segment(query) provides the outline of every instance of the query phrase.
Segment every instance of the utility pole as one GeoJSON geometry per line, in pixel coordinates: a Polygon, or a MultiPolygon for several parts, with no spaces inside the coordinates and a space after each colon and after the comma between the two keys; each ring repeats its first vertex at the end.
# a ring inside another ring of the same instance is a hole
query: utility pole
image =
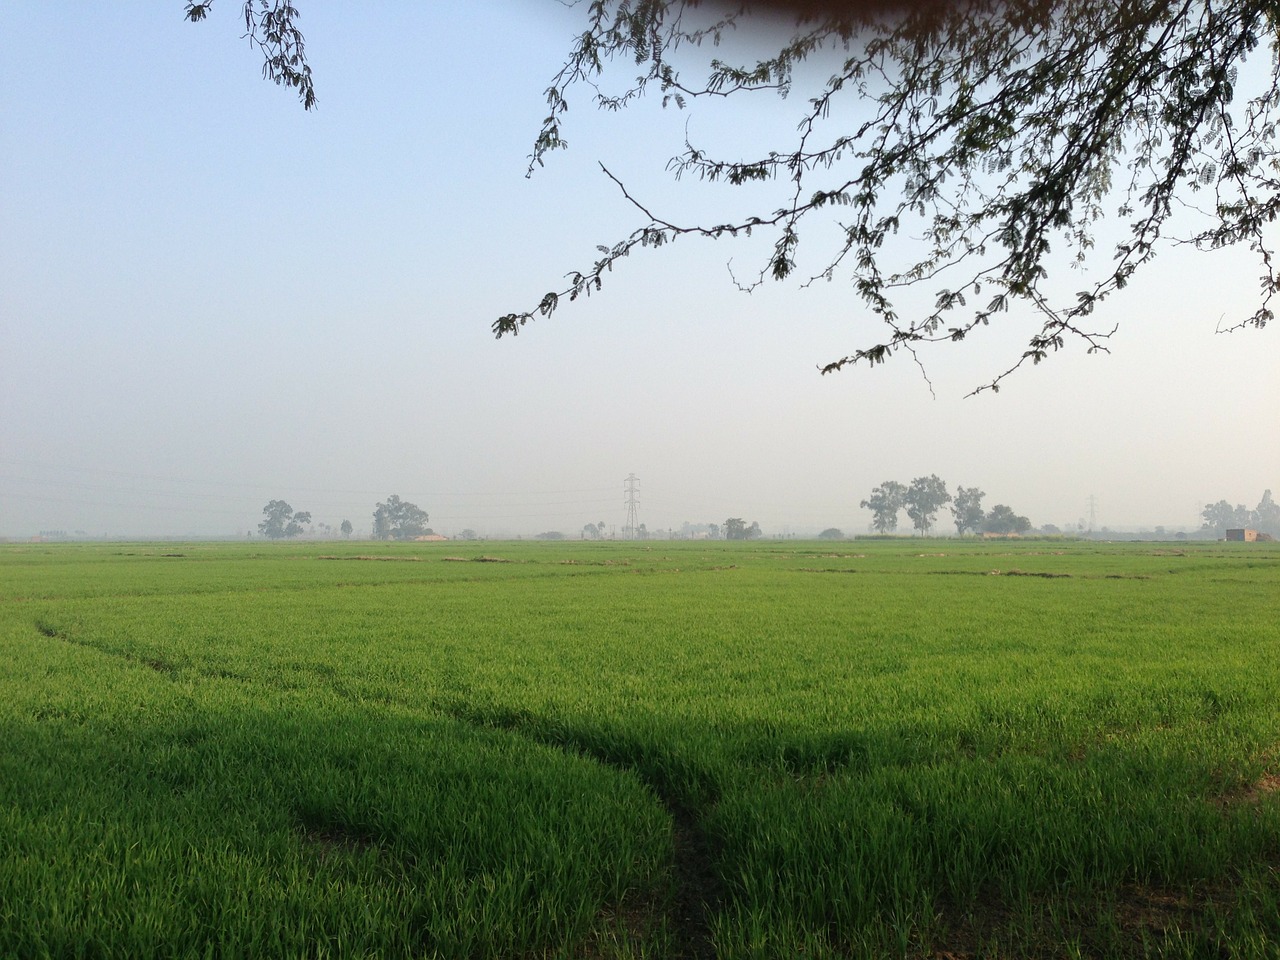
{"type": "Polygon", "coordinates": [[[624,480],[624,501],[626,508],[626,519],[623,530],[623,540],[636,540],[638,528],[639,480],[632,472],[624,480]]]}

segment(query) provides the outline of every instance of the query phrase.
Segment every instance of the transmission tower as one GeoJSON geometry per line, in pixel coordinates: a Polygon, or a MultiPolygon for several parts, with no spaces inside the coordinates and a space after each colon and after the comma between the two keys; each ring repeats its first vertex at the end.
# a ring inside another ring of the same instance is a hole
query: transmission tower
{"type": "Polygon", "coordinates": [[[639,481],[633,472],[624,481],[624,501],[626,508],[626,519],[623,529],[623,539],[628,540],[637,539],[638,533],[639,481]]]}
{"type": "Polygon", "coordinates": [[[1089,512],[1089,531],[1092,535],[1096,525],[1096,515],[1097,497],[1091,494],[1088,498],[1089,512]]]}

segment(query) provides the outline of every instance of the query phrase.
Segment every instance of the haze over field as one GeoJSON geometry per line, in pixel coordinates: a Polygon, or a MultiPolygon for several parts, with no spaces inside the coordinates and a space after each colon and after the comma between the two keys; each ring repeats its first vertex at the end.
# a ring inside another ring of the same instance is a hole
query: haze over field
{"type": "Polygon", "coordinates": [[[623,477],[640,476],[640,519],[652,530],[737,517],[758,521],[766,533],[866,530],[871,515],[857,505],[881,481],[937,473],[950,485],[977,486],[1038,524],[1075,525],[1095,495],[1098,525],[1196,527],[1206,502],[1256,503],[1265,488],[1280,488],[1280,352],[1277,327],[1225,336],[1214,331],[1253,313],[1259,267],[1247,254],[1169,251],[1104,307],[1100,326],[1120,325],[1108,355],[1086,356],[1078,345],[1009,380],[999,394],[963,395],[1013,363],[1039,321],[1023,313],[958,345],[921,353],[933,390],[909,359],[821,378],[814,368],[867,341],[873,328],[847,285],[766,285],[748,297],[729,278],[758,267],[761,246],[689,240],[627,260],[598,296],[562,308],[513,339],[494,341],[489,326],[499,314],[525,309],[640,221],[596,163],[602,160],[657,211],[689,219],[740,211],[742,200],[697,182],[672,183],[661,171],[686,134],[745,152],[764,130],[791,131],[802,102],[763,97],[717,112],[660,110],[656,99],[618,115],[595,114],[580,91],[566,131],[571,148],[526,180],[526,158],[544,112],[543,90],[561,62],[584,12],[541,0],[368,9],[318,0],[299,0],[320,102],[313,114],[260,77],[260,57],[241,39],[235,2],[217,6],[207,23],[184,23],[181,2],[75,9],[17,0],[0,8],[0,536],[27,536],[47,529],[134,536],[245,534],[275,497],[335,527],[345,518],[367,531],[374,504],[394,493],[427,509],[435,530],[501,536],[624,524],[623,477]]]}

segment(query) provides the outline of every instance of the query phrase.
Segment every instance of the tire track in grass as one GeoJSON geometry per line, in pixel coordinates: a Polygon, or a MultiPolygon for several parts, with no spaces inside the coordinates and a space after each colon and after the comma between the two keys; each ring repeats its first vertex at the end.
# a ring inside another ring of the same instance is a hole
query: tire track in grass
{"type": "Polygon", "coordinates": [[[675,892],[671,918],[678,957],[688,960],[714,960],[716,953],[711,927],[711,917],[724,901],[721,879],[715,869],[709,841],[697,817],[688,808],[655,790],[656,794],[671,815],[673,823],[673,865],[675,876],[675,892]]]}
{"type": "Polygon", "coordinates": [[[539,717],[526,711],[497,708],[482,710],[457,704],[441,706],[451,716],[474,727],[509,732],[536,743],[576,754],[629,774],[647,786],[672,819],[672,867],[674,888],[668,916],[674,951],[669,960],[713,960],[717,957],[712,930],[712,919],[726,900],[723,882],[716,868],[714,847],[698,812],[715,803],[718,790],[708,775],[697,770],[671,771],[661,763],[662,756],[647,753],[640,744],[623,742],[618,750],[561,727],[550,730],[539,717]],[[678,787],[678,772],[691,787],[678,787]]]}
{"type": "Polygon", "coordinates": [[[158,673],[171,676],[179,670],[178,665],[157,657],[141,657],[119,650],[107,648],[94,643],[75,638],[42,620],[36,620],[35,629],[44,637],[57,640],[70,645],[95,651],[99,653],[119,658],[138,665],[146,667],[158,673]]]}
{"type": "MultiPolygon", "coordinates": [[[[679,790],[674,775],[663,767],[660,756],[648,755],[639,744],[622,744],[621,752],[561,729],[549,730],[537,716],[523,711],[481,710],[455,704],[440,706],[441,712],[473,728],[498,730],[559,751],[573,753],[632,775],[647,786],[671,818],[673,890],[668,919],[675,949],[669,960],[715,960],[717,955],[712,934],[711,918],[725,901],[723,884],[716,869],[712,845],[697,810],[715,802],[716,789],[708,776],[695,769],[683,771],[694,789],[679,790]]],[[[43,620],[35,620],[34,627],[42,636],[120,659],[170,676],[179,668],[162,660],[145,658],[74,637],[43,620]]],[[[198,676],[215,679],[226,676],[222,671],[193,670],[198,676]]],[[[320,831],[308,831],[321,843],[333,843],[333,838],[320,831]]],[[[344,697],[347,693],[320,680],[320,684],[344,697]]]]}

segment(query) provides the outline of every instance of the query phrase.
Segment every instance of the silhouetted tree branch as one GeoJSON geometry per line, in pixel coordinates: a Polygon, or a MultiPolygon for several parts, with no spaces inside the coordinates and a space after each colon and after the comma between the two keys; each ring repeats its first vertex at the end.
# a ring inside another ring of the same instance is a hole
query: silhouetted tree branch
{"type": "MultiPolygon", "coordinates": [[[[295,88],[305,109],[310,110],[317,104],[310,67],[306,61],[304,38],[296,24],[300,12],[286,0],[244,0],[242,10],[245,27],[244,37],[264,56],[263,76],[277,84],[295,88]]],[[[208,17],[214,4],[214,0],[204,0],[204,2],[187,2],[184,17],[193,23],[200,22],[208,17]]]]}
{"type": "Polygon", "coordinates": [[[673,175],[733,186],[762,181],[780,185],[774,207],[721,223],[682,223],[660,216],[606,169],[643,223],[527,311],[504,315],[492,327],[499,338],[576,297],[600,290],[606,273],[638,248],[660,246],[689,235],[723,237],[766,231],[774,240],[759,277],[793,278],[802,231],[823,216],[838,222],[842,240],[819,255],[822,267],[803,281],[845,279],[886,333],[821,366],[826,374],[863,361],[873,366],[922,343],[958,341],[1020,304],[1039,314],[1042,324],[1020,357],[979,390],[992,389],[1027,362],[1037,364],[1072,340],[1101,351],[1116,327],[1093,323],[1094,308],[1152,259],[1174,210],[1198,193],[1206,199],[1202,220],[1183,242],[1207,249],[1245,243],[1257,253],[1263,269],[1258,309],[1236,325],[1262,327],[1270,320],[1277,284],[1267,230],[1280,209],[1275,142],[1280,86],[1277,70],[1277,8],[1273,3],[1139,0],[974,0],[968,3],[700,5],[692,0],[591,3],[585,28],[547,92],[548,112],[530,158],[531,171],[565,143],[561,133],[570,91],[585,81],[599,107],[616,111],[652,89],[680,109],[698,98],[792,92],[797,66],[812,59],[834,66],[829,79],[808,97],[791,142],[763,145],[754,158],[726,159],[690,143],[668,163],[673,175]],[[796,15],[776,55],[745,65],[707,57],[705,80],[689,83],[682,68],[688,49],[718,44],[732,29],[750,27],[762,7],[789,7],[796,15]],[[1095,259],[1095,236],[1104,220],[1123,235],[1101,275],[1065,300],[1045,283],[1051,266],[1095,259]],[[618,94],[598,90],[611,60],[633,60],[642,74],[618,94]],[[898,300],[904,288],[932,285],[934,308],[903,316],[898,300]],[[833,105],[854,100],[864,119],[852,126],[832,122],[833,105]],[[1265,59],[1261,69],[1240,69],[1255,51],[1265,59]]]}
{"type": "MultiPolygon", "coordinates": [[[[757,278],[845,281],[883,330],[819,367],[826,374],[863,361],[872,366],[928,343],[959,341],[1019,306],[1039,316],[1041,326],[1010,365],[979,390],[997,390],[1006,376],[1075,342],[1103,351],[1116,327],[1092,319],[1096,306],[1154,258],[1176,209],[1196,218],[1189,234],[1168,241],[1207,249],[1246,244],[1262,267],[1257,309],[1228,328],[1266,326],[1278,286],[1269,231],[1280,210],[1280,161],[1275,150],[1280,91],[1280,6],[1261,0],[843,0],[763,0],[739,4],[694,0],[590,0],[583,29],[546,92],[548,110],[530,156],[530,173],[566,144],[562,132],[570,95],[585,83],[598,107],[619,111],[650,91],[681,110],[700,100],[794,92],[798,66],[814,60],[830,67],[830,76],[806,95],[795,136],[744,159],[722,157],[689,141],[667,164],[671,174],[731,186],[777,183],[775,198],[753,214],[721,222],[689,223],[662,215],[601,166],[640,215],[640,225],[526,310],[506,314],[492,324],[496,337],[517,333],[532,319],[602,287],[605,275],[634,251],[691,236],[718,238],[762,233],[773,239],[757,278]],[[1108,264],[1071,296],[1048,285],[1049,268],[1101,259],[1094,243],[1103,228],[1115,241],[1108,264]],[[739,64],[709,54],[736,30],[764,30],[779,43],[776,54],[739,64]],[[797,273],[801,234],[825,219],[839,227],[836,244],[819,252],[820,268],[805,278],[797,273]],[[616,93],[600,87],[612,62],[626,59],[640,73],[616,93]],[[902,307],[905,289],[931,287],[933,308],[902,307]],[[862,119],[850,125],[832,120],[833,110],[852,101],[862,119]]],[[[308,110],[316,101],[295,8],[282,0],[242,0],[247,38],[263,51],[266,78],[295,87],[308,110]]],[[[187,19],[204,20],[213,2],[187,3],[187,19]]]]}

